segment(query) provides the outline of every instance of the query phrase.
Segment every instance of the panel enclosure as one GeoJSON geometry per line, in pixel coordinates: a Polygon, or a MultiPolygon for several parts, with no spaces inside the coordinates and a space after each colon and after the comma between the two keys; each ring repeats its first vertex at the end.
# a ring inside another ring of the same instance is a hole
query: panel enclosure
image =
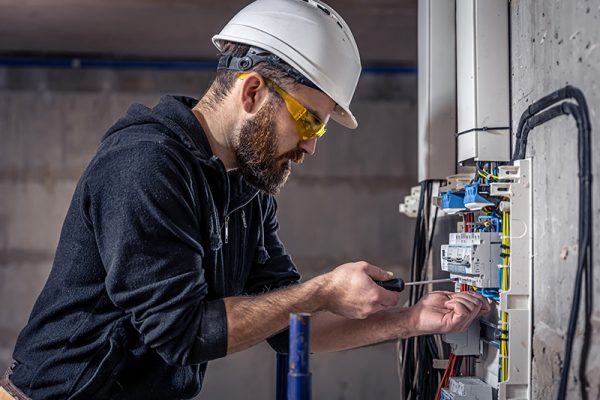
{"type": "Polygon", "coordinates": [[[455,140],[456,126],[456,65],[455,42],[455,0],[419,0],[418,5],[418,116],[418,174],[419,182],[428,179],[442,179],[456,172],[455,140]]]}
{"type": "Polygon", "coordinates": [[[457,0],[456,6],[457,40],[457,140],[458,162],[468,164],[474,161],[510,161],[509,63],[509,45],[508,2],[501,0],[457,0]]]}

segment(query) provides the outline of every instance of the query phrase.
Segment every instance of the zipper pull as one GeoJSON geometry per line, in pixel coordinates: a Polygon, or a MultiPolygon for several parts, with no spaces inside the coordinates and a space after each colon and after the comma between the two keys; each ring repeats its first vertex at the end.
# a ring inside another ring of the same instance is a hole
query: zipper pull
{"type": "Polygon", "coordinates": [[[244,229],[248,228],[247,227],[246,219],[245,215],[245,211],[243,209],[241,215],[242,216],[242,220],[244,229]]]}
{"type": "Polygon", "coordinates": [[[224,222],[225,224],[225,236],[224,240],[225,244],[228,244],[228,228],[229,216],[227,215],[226,214],[224,222]]]}

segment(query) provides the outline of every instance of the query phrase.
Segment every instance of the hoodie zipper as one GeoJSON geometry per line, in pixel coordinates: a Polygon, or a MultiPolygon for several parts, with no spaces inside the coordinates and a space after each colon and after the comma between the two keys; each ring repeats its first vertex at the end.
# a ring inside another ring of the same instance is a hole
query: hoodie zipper
{"type": "Polygon", "coordinates": [[[224,243],[227,244],[228,244],[229,228],[229,214],[227,214],[224,219],[225,231],[224,243]]]}
{"type": "Polygon", "coordinates": [[[245,212],[243,209],[241,213],[242,221],[244,229],[247,229],[247,225],[246,221],[245,212]]]}
{"type": "MultiPolygon", "coordinates": [[[[224,237],[224,243],[228,245],[229,229],[229,223],[230,215],[233,213],[228,213],[230,214],[225,215],[224,222],[224,232],[225,230],[224,237]]],[[[245,211],[242,208],[241,215],[242,222],[244,229],[247,229],[247,225],[245,211]]]]}

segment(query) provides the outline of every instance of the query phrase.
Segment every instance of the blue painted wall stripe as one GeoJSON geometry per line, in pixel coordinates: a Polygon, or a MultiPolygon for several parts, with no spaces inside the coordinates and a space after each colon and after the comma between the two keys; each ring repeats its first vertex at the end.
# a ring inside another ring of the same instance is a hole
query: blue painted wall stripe
{"type": "MultiPolygon", "coordinates": [[[[216,69],[216,62],[206,61],[180,60],[145,60],[123,59],[67,58],[25,57],[0,57],[0,67],[19,68],[62,68],[85,69],[135,69],[158,70],[186,70],[207,71],[216,69]]],[[[393,65],[364,65],[362,71],[362,75],[375,74],[410,75],[418,73],[416,66],[393,65]]]]}

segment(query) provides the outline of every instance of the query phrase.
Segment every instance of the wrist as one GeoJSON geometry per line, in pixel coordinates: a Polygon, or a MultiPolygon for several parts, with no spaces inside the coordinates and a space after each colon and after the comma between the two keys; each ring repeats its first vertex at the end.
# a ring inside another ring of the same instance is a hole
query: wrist
{"type": "Polygon", "coordinates": [[[306,294],[305,299],[302,303],[303,310],[298,310],[305,312],[314,313],[327,310],[330,303],[331,294],[331,281],[327,273],[311,279],[303,284],[306,288],[307,293],[306,294]]]}
{"type": "Polygon", "coordinates": [[[406,319],[407,325],[406,330],[407,328],[407,336],[411,337],[423,335],[428,333],[422,330],[420,322],[420,311],[418,305],[414,305],[406,309],[407,318],[406,319]]]}

